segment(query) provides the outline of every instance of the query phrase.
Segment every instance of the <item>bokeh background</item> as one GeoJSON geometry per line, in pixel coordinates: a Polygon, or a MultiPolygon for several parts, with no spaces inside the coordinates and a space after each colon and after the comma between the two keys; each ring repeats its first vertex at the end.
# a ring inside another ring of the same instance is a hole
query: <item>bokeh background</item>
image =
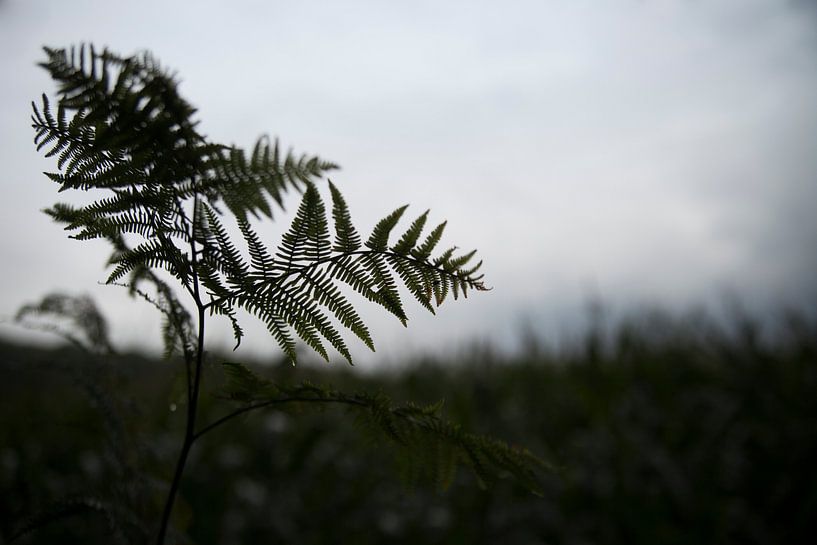
{"type": "MultiPolygon", "coordinates": [[[[0,316],[11,317],[19,306],[53,289],[90,292],[109,316],[117,346],[158,349],[157,321],[150,307],[133,303],[116,288],[101,287],[106,247],[70,241],[38,211],[56,201],[55,187],[40,173],[55,166],[35,153],[29,121],[30,101],[54,87],[37,66],[43,45],[62,47],[88,40],[126,54],[147,48],[180,74],[183,94],[199,109],[203,130],[216,141],[248,147],[264,132],[299,152],[316,153],[341,165],[332,180],[342,189],[362,232],[395,207],[410,202],[416,215],[431,207],[433,220],[449,219],[448,242],[479,251],[492,292],[444,308],[436,319],[415,305],[408,330],[379,313],[365,311],[379,349],[375,356],[358,344],[354,353],[364,365],[384,364],[410,353],[457,350],[478,339],[511,350],[519,346],[520,327],[556,342],[585,327],[587,301],[602,301],[613,315],[650,305],[680,311],[702,306],[716,311],[726,299],[737,300],[763,317],[786,306],[812,308],[817,300],[817,152],[817,3],[805,0],[498,2],[153,1],[136,2],[2,0],[0,4],[0,161],[3,171],[0,181],[0,316]]],[[[245,340],[245,350],[260,356],[276,350],[259,326],[245,340]]],[[[213,332],[211,342],[228,344],[229,327],[213,332]]],[[[20,337],[20,331],[1,325],[3,336],[20,337]]],[[[273,242],[284,221],[266,231],[273,242]]]]}

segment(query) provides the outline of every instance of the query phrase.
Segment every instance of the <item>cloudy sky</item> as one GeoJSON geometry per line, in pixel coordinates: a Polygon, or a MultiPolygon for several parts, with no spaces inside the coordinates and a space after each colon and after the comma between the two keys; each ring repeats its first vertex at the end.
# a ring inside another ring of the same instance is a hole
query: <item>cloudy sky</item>
{"type": "MultiPolygon", "coordinates": [[[[510,346],[523,322],[551,339],[570,333],[590,298],[599,298],[615,310],[655,304],[678,311],[699,305],[717,305],[728,294],[763,312],[788,303],[813,308],[817,294],[817,10],[813,1],[757,0],[577,0],[560,2],[204,1],[145,0],[138,2],[0,0],[0,234],[0,315],[9,317],[20,305],[54,289],[91,293],[111,318],[119,346],[155,346],[157,322],[149,307],[128,300],[117,288],[101,287],[106,247],[71,241],[39,211],[57,200],[54,186],[40,173],[54,166],[34,152],[28,102],[53,86],[37,63],[42,45],[65,46],[86,40],[127,54],[147,48],[180,74],[183,94],[198,108],[203,129],[213,140],[247,147],[266,132],[298,151],[316,153],[343,166],[331,179],[342,189],[362,232],[395,207],[409,202],[416,215],[431,207],[431,220],[449,219],[448,242],[479,250],[492,291],[446,307],[434,318],[414,304],[408,330],[379,312],[365,311],[379,347],[377,358],[355,351],[366,362],[394,360],[407,348],[431,352],[485,338],[510,346]]],[[[273,354],[273,345],[258,327],[245,343],[251,352],[273,354]]],[[[0,323],[0,335],[19,336],[19,330],[0,323]]],[[[215,330],[213,341],[227,340],[227,330],[215,330]]]]}

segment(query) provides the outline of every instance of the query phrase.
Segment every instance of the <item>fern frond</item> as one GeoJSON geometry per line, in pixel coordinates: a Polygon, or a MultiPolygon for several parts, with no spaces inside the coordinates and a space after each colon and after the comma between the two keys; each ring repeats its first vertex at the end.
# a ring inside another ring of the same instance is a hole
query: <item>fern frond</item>
{"type": "Polygon", "coordinates": [[[430,211],[418,215],[392,246],[390,238],[408,207],[402,206],[378,221],[364,244],[353,224],[349,209],[339,190],[330,182],[333,226],[315,182],[337,166],[314,156],[281,151],[279,142],[262,136],[249,151],[208,141],[197,129],[196,111],[179,93],[176,78],[147,52],[125,57],[84,45],[66,50],[46,48],[44,67],[59,86],[54,106],[44,94],[40,105],[32,103],[32,124],[36,149],[55,159],[58,172],[46,174],[61,190],[92,190],[90,202],[79,207],[58,203],[46,211],[78,240],[104,238],[112,245],[107,283],[127,286],[131,294],[140,296],[160,310],[166,358],[182,352],[185,367],[188,419],[183,445],[160,525],[158,542],[163,544],[187,454],[196,439],[221,423],[250,410],[271,406],[344,404],[352,408],[404,453],[410,453],[407,474],[411,480],[426,476],[443,488],[452,482],[458,465],[470,466],[481,483],[509,473],[534,488],[541,460],[498,441],[466,433],[440,416],[441,406],[394,405],[385,395],[349,394],[307,383],[288,388],[265,381],[237,363],[225,367],[227,397],[239,403],[238,409],[197,432],[194,428],[205,359],[205,316],[222,316],[231,322],[237,347],[244,333],[237,315],[243,310],[262,321],[288,359],[295,363],[299,340],[328,361],[332,348],[351,364],[351,353],[341,332],[349,331],[374,351],[371,333],[340,284],[407,322],[400,293],[404,288],[431,313],[449,296],[485,289],[478,265],[470,265],[476,253],[457,254],[456,246],[435,256],[446,222],[441,223],[422,239],[430,211]],[[292,190],[303,194],[298,207],[278,246],[268,246],[250,220],[272,216],[292,190]],[[196,329],[191,316],[159,268],[177,279],[196,307],[196,329]],[[234,220],[244,246],[230,232],[234,220]]]}
{"type": "Polygon", "coordinates": [[[48,320],[67,321],[71,324],[70,329],[79,331],[86,341],[76,338],[73,332],[64,330],[60,328],[50,328],[71,342],[90,352],[112,353],[113,349],[108,336],[108,326],[104,317],[90,297],[86,296],[73,296],[60,293],[51,293],[42,298],[39,302],[25,305],[20,308],[15,317],[15,321],[20,322],[44,318],[48,320]]]}
{"type": "Polygon", "coordinates": [[[463,269],[474,255],[454,256],[455,247],[435,258],[417,258],[430,252],[440,239],[444,224],[439,225],[417,249],[417,244],[428,216],[427,212],[418,217],[392,248],[388,248],[388,237],[407,207],[395,210],[376,225],[365,248],[351,225],[351,218],[346,204],[337,188],[331,185],[335,236],[332,242],[324,205],[317,188],[308,182],[294,218],[273,255],[244,217],[237,220],[251,258],[249,265],[245,264],[238,251],[228,240],[226,232],[210,207],[204,207],[205,229],[209,234],[202,241],[210,247],[204,262],[213,261],[212,270],[223,274],[231,292],[225,293],[222,285],[210,278],[212,303],[227,308],[244,308],[263,320],[288,355],[293,357],[291,331],[324,358],[328,357],[324,340],[351,362],[348,349],[336,328],[331,325],[330,318],[336,319],[372,350],[374,345],[368,330],[354,307],[335,285],[336,281],[345,283],[366,299],[379,305],[397,317],[405,325],[407,320],[400,294],[400,283],[432,314],[452,291],[456,295],[469,289],[486,289],[474,272],[478,267],[463,269]]]}
{"type": "Polygon", "coordinates": [[[147,239],[157,235],[157,229],[161,229],[166,235],[187,238],[187,232],[173,226],[159,226],[156,222],[156,218],[145,210],[134,210],[100,218],[90,218],[83,213],[83,230],[72,237],[78,240],[93,239],[103,237],[108,238],[112,236],[128,233],[137,234],[147,239]]]}
{"type": "Polygon", "coordinates": [[[543,472],[552,471],[551,465],[525,449],[513,447],[497,439],[464,431],[459,425],[450,422],[441,416],[442,402],[422,407],[414,404],[396,405],[384,394],[355,393],[351,394],[307,383],[291,386],[280,385],[259,377],[248,368],[238,363],[228,363],[223,365],[228,379],[222,395],[239,403],[237,410],[215,424],[220,423],[240,414],[268,407],[281,410],[311,407],[319,408],[331,404],[343,405],[357,411],[372,432],[383,434],[393,444],[397,463],[404,467],[404,475],[411,481],[427,479],[443,489],[452,482],[458,466],[470,467],[481,486],[511,474],[519,483],[536,493],[541,490],[540,481],[543,472]]]}
{"type": "Polygon", "coordinates": [[[132,271],[139,267],[154,268],[163,268],[187,284],[190,274],[189,265],[176,247],[169,248],[161,240],[151,239],[119,255],[116,260],[117,266],[107,279],[106,283],[112,283],[119,280],[132,271]]]}
{"type": "Polygon", "coordinates": [[[217,196],[223,199],[227,207],[238,217],[246,217],[247,213],[272,217],[272,210],[266,198],[271,198],[282,210],[284,206],[284,195],[291,189],[301,191],[305,185],[329,171],[338,168],[335,164],[318,158],[304,155],[296,159],[290,151],[282,160],[278,141],[270,142],[268,137],[264,136],[257,140],[249,160],[240,148],[224,148],[212,151],[207,160],[208,173],[203,184],[218,190],[217,196]]]}
{"type": "Polygon", "coordinates": [[[229,399],[247,402],[268,395],[275,395],[277,390],[272,383],[260,378],[248,368],[241,363],[229,362],[224,362],[222,365],[226,380],[223,391],[229,399]]]}
{"type": "Polygon", "coordinates": [[[317,157],[283,152],[277,140],[261,137],[249,152],[209,142],[196,130],[195,111],[179,94],[174,77],[147,53],[124,58],[105,50],[82,47],[74,49],[46,49],[47,60],[42,64],[60,86],[55,109],[44,95],[41,106],[32,106],[36,145],[49,156],[56,156],[61,173],[48,175],[64,189],[104,189],[109,193],[80,208],[58,205],[47,211],[78,239],[105,238],[114,245],[108,282],[116,282],[130,274],[130,283],[153,279],[150,271],[161,268],[176,276],[193,296],[200,287],[209,301],[200,303],[211,312],[230,319],[238,343],[242,333],[234,312],[243,307],[262,320],[289,358],[295,359],[293,333],[322,356],[328,357],[325,342],[350,360],[348,348],[332,321],[336,320],[373,350],[374,343],[357,310],[335,285],[339,281],[407,323],[400,292],[402,285],[431,313],[452,293],[455,297],[472,289],[485,289],[475,268],[465,269],[473,254],[455,256],[453,249],[432,258],[446,223],[441,223],[420,243],[429,212],[419,215],[391,247],[388,239],[408,207],[400,207],[378,221],[364,245],[353,225],[349,209],[339,190],[331,183],[333,231],[314,180],[337,166],[317,157]],[[274,207],[283,208],[285,194],[293,189],[304,193],[295,216],[276,249],[269,248],[252,227],[248,215],[271,216],[274,207]],[[233,213],[249,254],[246,261],[222,222],[221,204],[233,213]],[[141,237],[133,246],[126,242],[125,235],[141,237]]]}

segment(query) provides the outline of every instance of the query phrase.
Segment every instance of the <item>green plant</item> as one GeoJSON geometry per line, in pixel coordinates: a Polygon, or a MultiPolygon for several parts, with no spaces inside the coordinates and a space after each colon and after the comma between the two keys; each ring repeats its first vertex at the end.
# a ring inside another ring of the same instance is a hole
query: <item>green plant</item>
{"type": "Polygon", "coordinates": [[[57,160],[59,172],[46,174],[64,190],[94,191],[92,202],[81,206],[59,203],[45,211],[77,240],[104,239],[112,246],[108,284],[119,284],[157,308],[162,316],[166,357],[180,360],[185,372],[186,427],[157,533],[157,543],[163,543],[190,449],[204,434],[240,415],[257,409],[341,405],[357,410],[397,444],[417,477],[431,477],[445,488],[460,463],[471,467],[482,484],[508,472],[535,492],[543,462],[525,449],[513,448],[496,439],[470,434],[440,417],[441,403],[423,408],[412,404],[395,406],[383,395],[341,392],[308,383],[292,386],[265,381],[239,362],[223,365],[227,381],[219,396],[234,405],[222,417],[203,425],[197,420],[206,352],[204,342],[207,319],[217,315],[231,321],[237,346],[243,335],[238,312],[246,312],[262,320],[285,354],[294,364],[297,337],[328,361],[327,344],[351,363],[351,356],[340,330],[348,330],[374,351],[369,331],[341,288],[342,284],[407,323],[399,288],[400,283],[429,312],[448,298],[486,289],[472,252],[458,255],[454,246],[433,257],[446,225],[444,221],[423,237],[428,211],[416,218],[393,245],[388,240],[407,208],[400,207],[378,222],[365,242],[353,226],[349,210],[339,190],[329,182],[333,230],[316,182],[336,166],[319,158],[280,153],[278,143],[261,138],[251,152],[210,142],[197,129],[193,107],[179,95],[175,79],[148,53],[126,57],[84,46],[68,50],[46,48],[47,60],[41,64],[58,84],[56,111],[45,94],[32,116],[36,147],[57,160]],[[252,226],[252,220],[271,218],[293,189],[303,194],[295,216],[277,248],[267,246],[252,226]]]}

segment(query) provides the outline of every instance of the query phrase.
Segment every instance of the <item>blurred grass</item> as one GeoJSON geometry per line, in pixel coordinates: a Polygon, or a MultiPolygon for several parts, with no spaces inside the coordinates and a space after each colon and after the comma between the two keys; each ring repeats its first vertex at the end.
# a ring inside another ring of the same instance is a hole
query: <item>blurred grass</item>
{"type": "MultiPolygon", "coordinates": [[[[175,522],[195,544],[318,543],[806,543],[817,533],[817,326],[801,316],[791,313],[766,330],[747,317],[735,315],[725,326],[699,314],[678,319],[651,312],[612,327],[593,327],[582,342],[559,355],[532,341],[524,354],[506,357],[479,347],[455,359],[415,362],[399,373],[354,373],[345,368],[266,366],[261,371],[280,381],[314,380],[349,390],[382,390],[399,401],[432,402],[444,397],[446,414],[468,429],[497,436],[527,447],[557,464],[560,470],[546,479],[544,497],[534,497],[507,480],[481,491],[471,476],[462,471],[449,490],[442,493],[421,486],[407,491],[395,474],[386,445],[368,440],[342,410],[293,416],[272,412],[250,415],[205,437],[194,449],[175,522]]],[[[101,362],[73,350],[47,350],[5,343],[0,350],[0,532],[6,541],[43,508],[55,520],[20,538],[17,543],[124,543],[150,540],[139,525],[155,523],[178,446],[184,412],[172,365],[129,354],[101,362]],[[70,517],[57,517],[54,501],[69,500],[70,517]]],[[[211,398],[206,398],[201,422],[220,415],[211,398]]]]}

